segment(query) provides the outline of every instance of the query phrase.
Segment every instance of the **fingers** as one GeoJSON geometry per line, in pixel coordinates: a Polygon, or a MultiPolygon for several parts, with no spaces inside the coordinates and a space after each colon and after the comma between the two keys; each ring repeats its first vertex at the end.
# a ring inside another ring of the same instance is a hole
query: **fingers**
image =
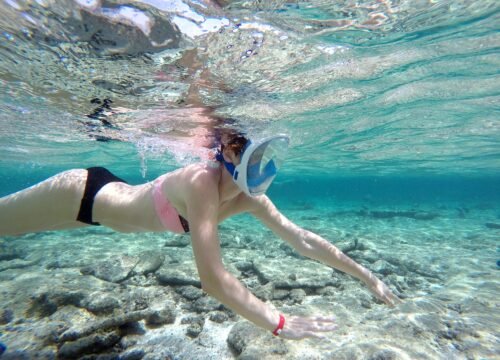
{"type": "Polygon", "coordinates": [[[314,317],[292,317],[291,322],[304,328],[305,329],[310,329],[316,331],[331,331],[336,328],[335,317],[330,317],[316,316],[314,317]]]}
{"type": "Polygon", "coordinates": [[[404,303],[402,302],[404,301],[397,296],[393,294],[392,300],[395,306],[396,305],[404,303]]]}
{"type": "Polygon", "coordinates": [[[327,336],[320,334],[319,334],[315,332],[307,332],[306,334],[305,332],[305,337],[310,338],[318,339],[324,341],[325,341],[329,338],[327,336]]]}
{"type": "Polygon", "coordinates": [[[312,318],[307,318],[303,319],[304,323],[302,325],[305,331],[321,332],[328,332],[336,330],[337,326],[333,318],[323,317],[314,317],[312,318]]]}
{"type": "Polygon", "coordinates": [[[317,332],[329,332],[333,331],[337,329],[337,325],[332,323],[318,323],[316,324],[311,324],[310,328],[317,332]]]}
{"type": "Polygon", "coordinates": [[[393,307],[398,304],[402,303],[401,299],[398,298],[385,284],[380,281],[378,285],[370,286],[370,289],[372,292],[376,297],[387,305],[393,307]]]}
{"type": "Polygon", "coordinates": [[[402,301],[402,300],[389,290],[388,289],[388,293],[384,294],[381,298],[381,300],[385,302],[388,305],[392,307],[393,307],[403,302],[402,301]]]}
{"type": "Polygon", "coordinates": [[[335,323],[336,320],[334,316],[314,316],[316,317],[305,318],[307,319],[318,322],[323,323],[335,323]]]}
{"type": "Polygon", "coordinates": [[[394,301],[390,298],[385,298],[384,300],[385,304],[389,306],[390,307],[395,307],[395,305],[394,301]]]}
{"type": "Polygon", "coordinates": [[[281,335],[285,338],[292,339],[301,339],[310,337],[322,339],[327,338],[322,334],[329,332],[331,332],[337,329],[337,325],[335,323],[335,317],[329,317],[320,316],[310,317],[302,317],[292,316],[287,318],[283,331],[281,335]]]}
{"type": "Polygon", "coordinates": [[[387,305],[391,307],[394,307],[394,303],[392,299],[389,294],[382,294],[377,297],[387,305]]]}
{"type": "Polygon", "coordinates": [[[375,278],[373,283],[367,283],[370,290],[376,297],[387,305],[393,307],[398,304],[402,303],[402,300],[398,297],[390,290],[388,286],[381,281],[379,279],[375,278]]]}

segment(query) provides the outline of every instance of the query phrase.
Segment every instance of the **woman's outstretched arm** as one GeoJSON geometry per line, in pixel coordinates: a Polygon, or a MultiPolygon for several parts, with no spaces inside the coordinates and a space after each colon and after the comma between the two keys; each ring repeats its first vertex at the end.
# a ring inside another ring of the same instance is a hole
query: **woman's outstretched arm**
{"type": "MultiPolygon", "coordinates": [[[[217,229],[218,197],[216,185],[208,187],[207,180],[200,179],[194,181],[190,189],[187,209],[194,254],[203,290],[232,310],[260,327],[272,331],[276,329],[280,321],[279,312],[253,295],[239,280],[225,269],[222,262],[217,229]]],[[[334,330],[335,326],[332,318],[314,317],[307,318],[291,316],[285,316],[285,324],[281,336],[290,339],[299,339],[307,337],[319,337],[322,333],[334,330]]]]}
{"type": "Polygon", "coordinates": [[[319,261],[334,268],[353,276],[364,282],[375,296],[388,305],[393,306],[401,301],[386,285],[367,269],[350,258],[332,244],[320,236],[310,231],[301,228],[285,217],[274,205],[267,196],[262,196],[252,200],[252,213],[258,218],[276,234],[294,247],[299,254],[319,261]]]}

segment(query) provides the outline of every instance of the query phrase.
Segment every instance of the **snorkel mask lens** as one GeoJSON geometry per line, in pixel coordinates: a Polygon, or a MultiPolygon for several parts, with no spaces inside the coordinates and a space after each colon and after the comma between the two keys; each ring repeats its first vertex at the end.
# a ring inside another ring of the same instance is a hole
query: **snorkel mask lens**
{"type": "Polygon", "coordinates": [[[285,158],[288,149],[289,137],[281,135],[265,139],[255,143],[250,143],[242,154],[241,163],[236,167],[237,177],[232,176],[234,180],[245,193],[252,196],[262,195],[266,192],[274,179],[285,158]]]}

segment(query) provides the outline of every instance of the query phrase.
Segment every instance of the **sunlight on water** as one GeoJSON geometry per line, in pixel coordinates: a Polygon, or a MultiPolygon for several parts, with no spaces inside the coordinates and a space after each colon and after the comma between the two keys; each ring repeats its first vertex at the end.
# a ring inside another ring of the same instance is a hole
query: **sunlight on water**
{"type": "Polygon", "coordinates": [[[97,141],[116,140],[136,144],[138,158],[162,159],[162,165],[184,164],[206,156],[208,147],[213,146],[213,130],[232,118],[231,124],[256,135],[285,132],[292,136],[292,147],[286,168],[302,171],[344,174],[437,173],[497,174],[500,167],[498,104],[498,48],[500,41],[498,33],[499,7],[497,1],[341,2],[236,1],[232,2],[167,1],[107,2],[88,0],[16,1],[0,2],[0,108],[2,112],[0,140],[6,167],[18,161],[55,162],[75,167],[97,148],[97,141]],[[62,155],[59,144],[70,144],[62,155]]]}

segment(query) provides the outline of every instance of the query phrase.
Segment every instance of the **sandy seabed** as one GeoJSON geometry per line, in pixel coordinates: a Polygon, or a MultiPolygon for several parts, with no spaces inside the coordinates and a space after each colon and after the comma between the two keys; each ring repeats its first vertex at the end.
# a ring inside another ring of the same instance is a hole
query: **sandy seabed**
{"type": "Polygon", "coordinates": [[[442,205],[438,207],[369,207],[356,204],[333,208],[298,202],[282,209],[285,214],[300,225],[323,236],[380,277],[403,299],[403,303],[392,309],[375,300],[364,285],[355,279],[300,256],[261,225],[242,216],[219,226],[225,266],[260,298],[270,303],[285,314],[335,315],[339,328],[324,339],[288,341],[277,338],[246,321],[201,291],[188,236],[149,233],[141,234],[120,234],[101,227],[0,238],[0,342],[7,346],[2,359],[285,359],[494,359],[500,357],[499,269],[496,263],[499,259],[500,209],[482,205],[442,205]]]}

